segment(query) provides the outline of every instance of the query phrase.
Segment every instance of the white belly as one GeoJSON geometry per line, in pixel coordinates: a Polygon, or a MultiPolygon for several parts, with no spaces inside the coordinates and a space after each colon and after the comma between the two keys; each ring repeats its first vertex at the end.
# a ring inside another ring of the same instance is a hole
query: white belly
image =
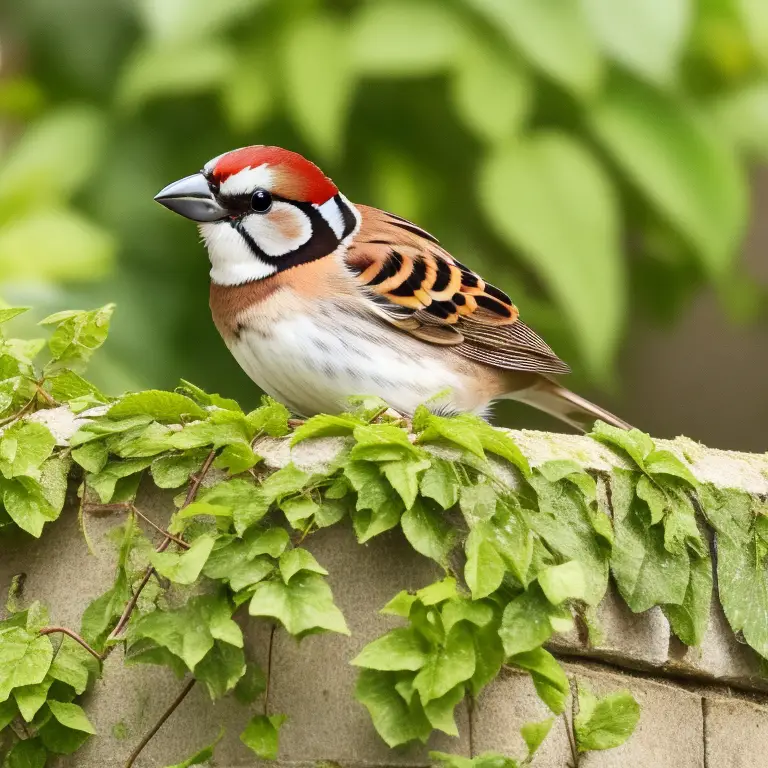
{"type": "Polygon", "coordinates": [[[454,370],[440,351],[402,332],[383,336],[380,325],[356,317],[346,326],[335,323],[319,324],[304,314],[273,322],[268,329],[245,328],[228,344],[231,352],[241,366],[258,386],[298,414],[306,416],[322,413],[336,413],[347,408],[346,398],[356,395],[377,395],[402,414],[412,414],[418,405],[439,394],[440,408],[466,410],[482,408],[487,403],[479,402],[467,377],[454,370]]]}

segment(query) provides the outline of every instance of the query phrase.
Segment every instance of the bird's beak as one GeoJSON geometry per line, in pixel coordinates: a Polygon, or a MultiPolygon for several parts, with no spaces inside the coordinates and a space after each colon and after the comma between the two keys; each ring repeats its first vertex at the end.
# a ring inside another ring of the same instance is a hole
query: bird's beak
{"type": "Polygon", "coordinates": [[[194,221],[201,222],[210,222],[222,219],[228,215],[228,211],[217,202],[209,187],[208,182],[202,173],[195,173],[170,184],[160,191],[153,199],[172,211],[194,221]]]}

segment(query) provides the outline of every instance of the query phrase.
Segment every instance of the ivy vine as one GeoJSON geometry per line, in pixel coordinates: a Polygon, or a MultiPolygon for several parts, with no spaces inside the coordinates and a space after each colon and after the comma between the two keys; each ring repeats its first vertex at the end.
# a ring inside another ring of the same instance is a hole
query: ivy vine
{"type": "MultiPolygon", "coordinates": [[[[184,382],[173,392],[153,390],[109,398],[80,375],[91,354],[106,341],[112,306],[91,311],[57,313],[42,322],[52,329],[43,366],[35,364],[47,343],[3,337],[0,341],[0,532],[20,529],[37,538],[63,511],[69,479],[77,483],[83,532],[95,511],[118,515],[114,584],[85,608],[79,629],[51,625],[44,605],[22,605],[21,580],[15,581],[0,630],[0,752],[7,768],[43,768],[50,755],[72,755],[95,731],[78,701],[115,647],[123,646],[126,664],[163,664],[187,682],[159,721],[124,759],[128,768],[194,685],[204,686],[212,700],[231,695],[254,712],[240,739],[260,758],[276,758],[284,714],[269,710],[269,676],[247,657],[236,613],[248,613],[299,639],[321,632],[350,633],[326,579],[327,572],[306,546],[315,531],[349,521],[360,544],[399,526],[412,549],[442,566],[445,577],[417,591],[397,593],[380,611],[401,618],[401,625],[365,646],[352,663],[360,669],[355,694],[389,747],[427,739],[435,729],[457,737],[454,709],[464,700],[476,698],[505,666],[525,672],[554,717],[522,727],[526,756],[487,754],[472,758],[431,752],[433,759],[449,768],[512,768],[529,764],[558,715],[564,719],[575,767],[582,752],[617,747],[633,733],[640,709],[628,690],[598,698],[579,681],[571,680],[544,646],[555,633],[570,631],[576,617],[597,633],[596,610],[612,576],[625,603],[636,613],[661,605],[675,634],[687,645],[699,645],[707,625],[713,586],[712,559],[704,525],[716,532],[720,597],[730,624],[762,657],[768,657],[767,523],[765,503],[749,495],[700,485],[684,462],[637,430],[622,432],[599,422],[591,436],[621,452],[634,468],[595,477],[571,461],[551,461],[533,469],[510,436],[472,415],[440,416],[421,406],[411,421],[397,417],[378,399],[359,397],[346,413],[295,421],[282,405],[266,397],[260,408],[246,414],[237,403],[184,382]],[[326,467],[311,474],[291,464],[273,473],[265,469],[258,453],[261,440],[283,438],[295,444],[326,436],[342,437],[343,447],[326,467]],[[145,514],[135,499],[143,480],[176,492],[174,511],[163,526],[145,514]],[[88,419],[63,446],[34,413],[63,405],[88,419]]],[[[213,756],[217,741],[172,768],[203,764],[213,756]]],[[[22,309],[0,309],[0,323],[11,321],[22,309]]]]}

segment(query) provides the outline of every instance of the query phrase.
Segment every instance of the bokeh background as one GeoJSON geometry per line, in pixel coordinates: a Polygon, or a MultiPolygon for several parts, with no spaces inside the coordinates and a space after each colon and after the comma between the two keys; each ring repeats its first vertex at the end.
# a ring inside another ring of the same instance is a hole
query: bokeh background
{"type": "MultiPolygon", "coordinates": [[[[305,153],[332,176],[348,197],[409,217],[437,235],[448,249],[509,292],[526,318],[575,369],[569,384],[657,435],[686,434],[719,447],[766,450],[768,354],[768,176],[760,167],[768,158],[768,1],[747,0],[11,0],[0,11],[0,291],[3,301],[35,305],[38,318],[54,310],[118,302],[111,340],[91,372],[108,391],[174,385],[182,376],[251,405],[259,394],[228,354],[213,328],[207,306],[207,261],[194,227],[151,201],[158,189],[225,150],[251,143],[276,144],[305,153]]],[[[547,417],[504,403],[497,416],[503,424],[552,427],[547,417]]]]}

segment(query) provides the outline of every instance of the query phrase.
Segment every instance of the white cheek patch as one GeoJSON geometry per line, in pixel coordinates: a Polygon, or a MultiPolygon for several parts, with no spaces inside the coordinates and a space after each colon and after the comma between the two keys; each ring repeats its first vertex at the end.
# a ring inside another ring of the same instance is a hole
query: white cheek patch
{"type": "Polygon", "coordinates": [[[230,176],[220,184],[220,193],[226,196],[233,196],[245,194],[249,194],[259,188],[270,189],[274,178],[274,174],[267,164],[263,164],[255,168],[248,167],[230,176]]]}
{"type": "Polygon", "coordinates": [[[275,257],[283,256],[295,250],[307,242],[312,235],[312,226],[309,217],[294,205],[282,202],[274,202],[269,213],[265,214],[254,213],[246,216],[242,220],[242,226],[262,251],[268,256],[275,257]]]}
{"type": "Polygon", "coordinates": [[[344,231],[344,223],[341,212],[335,198],[331,198],[321,205],[316,206],[318,211],[329,225],[338,239],[341,239],[344,231]]]}
{"type": "Polygon", "coordinates": [[[253,253],[241,235],[226,221],[199,224],[199,229],[208,250],[211,266],[210,275],[213,282],[222,285],[238,285],[270,276],[277,271],[276,267],[261,260],[253,253]]]}

